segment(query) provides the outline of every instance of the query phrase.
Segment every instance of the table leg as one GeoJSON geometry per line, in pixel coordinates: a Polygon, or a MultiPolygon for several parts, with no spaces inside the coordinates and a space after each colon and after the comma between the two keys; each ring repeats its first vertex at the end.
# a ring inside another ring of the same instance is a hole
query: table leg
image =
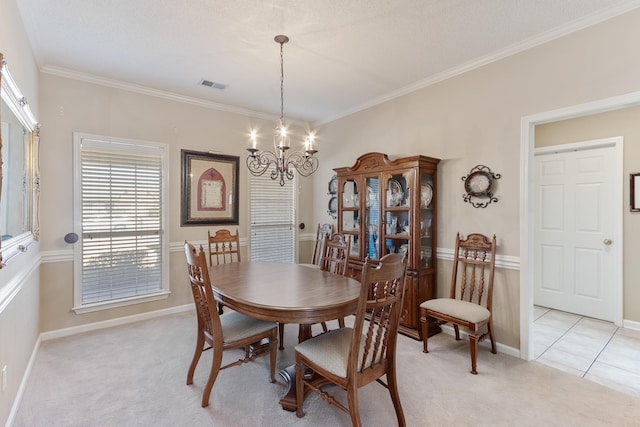
{"type": "MultiPolygon", "coordinates": [[[[296,411],[297,404],[296,403],[296,384],[295,365],[291,365],[280,372],[280,376],[288,383],[288,388],[286,394],[279,402],[284,410],[291,411],[296,411]]],[[[298,341],[302,342],[311,337],[311,325],[305,324],[299,324],[299,332],[298,341]]]]}
{"type": "Polygon", "coordinates": [[[280,372],[281,377],[288,383],[288,389],[284,397],[279,402],[284,410],[291,411],[291,412],[296,411],[297,406],[296,403],[296,392],[295,369],[295,365],[291,365],[280,372]]]}

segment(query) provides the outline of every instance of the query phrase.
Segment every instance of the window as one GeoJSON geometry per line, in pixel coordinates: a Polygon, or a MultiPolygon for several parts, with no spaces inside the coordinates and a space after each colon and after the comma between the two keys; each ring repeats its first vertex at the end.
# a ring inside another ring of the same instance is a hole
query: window
{"type": "Polygon", "coordinates": [[[75,232],[81,237],[75,248],[74,310],[79,313],[153,300],[167,297],[169,289],[167,277],[168,261],[168,243],[165,231],[167,212],[166,212],[168,164],[166,144],[144,142],[75,133],[74,138],[74,173],[76,185],[74,190],[75,232]]]}
{"type": "Polygon", "coordinates": [[[266,174],[262,176],[250,176],[250,257],[252,261],[266,261],[295,262],[297,253],[295,223],[296,225],[296,200],[297,176],[292,180],[285,181],[285,186],[280,186],[279,180],[273,180],[266,174]]]}

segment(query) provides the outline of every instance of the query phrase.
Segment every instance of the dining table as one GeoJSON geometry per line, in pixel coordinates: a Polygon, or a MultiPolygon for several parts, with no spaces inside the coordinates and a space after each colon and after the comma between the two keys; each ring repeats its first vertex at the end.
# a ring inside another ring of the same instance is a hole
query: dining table
{"type": "MultiPolygon", "coordinates": [[[[216,265],[210,268],[210,276],[214,295],[217,301],[233,310],[258,319],[286,324],[300,324],[298,342],[311,338],[311,325],[345,317],[356,312],[361,286],[360,282],[350,277],[333,274],[322,270],[292,263],[261,261],[251,261],[216,265]]],[[[288,383],[288,391],[280,401],[282,408],[289,411],[296,411],[295,376],[295,366],[291,365],[279,373],[288,383]]]]}

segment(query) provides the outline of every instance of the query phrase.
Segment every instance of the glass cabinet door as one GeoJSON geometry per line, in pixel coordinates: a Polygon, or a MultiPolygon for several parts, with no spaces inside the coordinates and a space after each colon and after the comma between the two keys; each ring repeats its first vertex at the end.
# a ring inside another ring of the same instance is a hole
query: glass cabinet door
{"type": "Polygon", "coordinates": [[[420,266],[424,268],[431,268],[433,265],[433,222],[434,211],[433,213],[434,203],[434,178],[432,174],[422,173],[420,176],[420,191],[419,195],[420,203],[420,219],[419,217],[421,247],[420,252],[420,266]]]}
{"type": "Polygon", "coordinates": [[[342,207],[341,212],[341,225],[342,231],[346,236],[351,236],[350,255],[355,258],[359,257],[360,253],[360,201],[361,193],[359,190],[358,182],[354,179],[345,179],[339,195],[342,207]]]}
{"type": "Polygon", "coordinates": [[[407,255],[408,259],[408,263],[411,267],[411,211],[410,207],[411,203],[411,172],[406,173],[388,174],[384,174],[383,182],[384,182],[383,190],[384,200],[383,206],[384,228],[384,237],[385,253],[398,253],[403,256],[407,255]]]}
{"type": "Polygon", "coordinates": [[[366,237],[364,243],[365,252],[364,255],[372,259],[380,259],[380,205],[379,180],[378,176],[365,178],[366,189],[365,206],[365,215],[366,219],[364,232],[366,237]]]}

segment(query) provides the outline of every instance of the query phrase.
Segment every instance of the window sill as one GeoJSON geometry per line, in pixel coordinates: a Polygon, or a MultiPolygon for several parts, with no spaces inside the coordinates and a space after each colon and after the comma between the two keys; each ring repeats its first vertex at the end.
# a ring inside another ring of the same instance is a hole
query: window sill
{"type": "Polygon", "coordinates": [[[98,311],[111,309],[131,305],[144,303],[168,298],[171,292],[167,291],[162,291],[158,293],[110,301],[82,305],[71,309],[77,314],[83,314],[98,311]]]}

